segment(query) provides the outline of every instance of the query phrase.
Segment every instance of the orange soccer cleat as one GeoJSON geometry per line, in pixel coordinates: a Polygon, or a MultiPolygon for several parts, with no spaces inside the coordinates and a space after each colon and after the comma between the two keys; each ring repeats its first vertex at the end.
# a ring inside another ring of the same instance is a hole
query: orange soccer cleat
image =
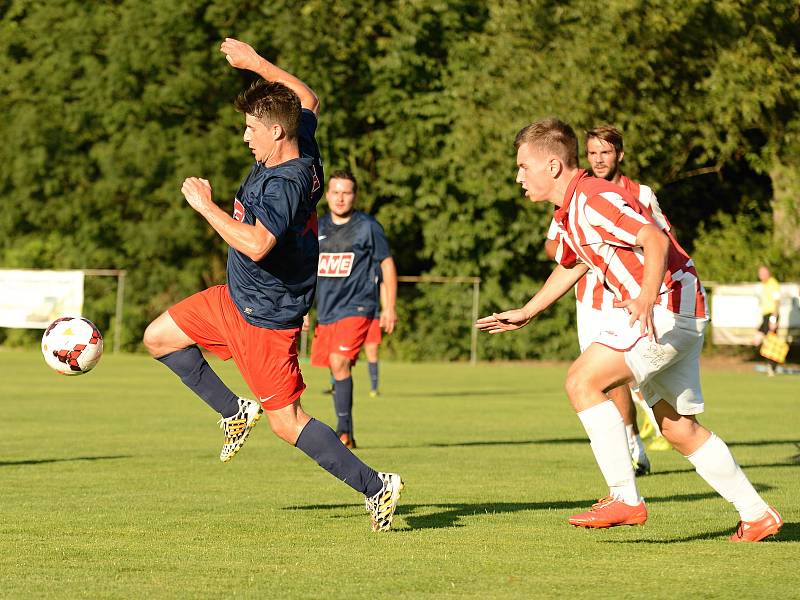
{"type": "Polygon", "coordinates": [[[356,443],[354,438],[351,433],[347,432],[339,432],[339,438],[343,445],[349,449],[356,449],[356,443]]]}
{"type": "Polygon", "coordinates": [[[623,525],[639,525],[645,523],[647,519],[647,511],[644,501],[635,506],[628,505],[621,500],[608,495],[595,503],[589,511],[570,517],[568,522],[576,527],[595,528],[606,528],[623,525]]]}
{"type": "Polygon", "coordinates": [[[769,507],[765,514],[759,519],[755,521],[747,522],[740,521],[736,531],[729,539],[733,542],[757,542],[762,540],[767,537],[775,535],[783,525],[783,521],[779,513],[774,508],[769,507]]]}

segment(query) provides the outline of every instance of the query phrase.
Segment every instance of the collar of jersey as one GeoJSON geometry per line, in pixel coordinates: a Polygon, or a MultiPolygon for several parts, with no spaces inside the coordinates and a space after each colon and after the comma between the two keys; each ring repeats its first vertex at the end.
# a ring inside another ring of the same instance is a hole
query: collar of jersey
{"type": "Polygon", "coordinates": [[[559,223],[563,223],[566,219],[571,202],[575,194],[575,191],[580,181],[587,176],[587,171],[580,168],[571,181],[567,188],[562,206],[554,210],[553,218],[559,223]]]}

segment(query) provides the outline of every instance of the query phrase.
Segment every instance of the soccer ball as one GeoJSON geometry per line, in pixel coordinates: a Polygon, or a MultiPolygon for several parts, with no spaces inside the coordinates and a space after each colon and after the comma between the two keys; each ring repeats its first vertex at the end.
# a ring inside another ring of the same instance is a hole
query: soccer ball
{"type": "Polygon", "coordinates": [[[87,319],[79,317],[61,317],[52,322],[45,331],[42,340],[42,351],[46,364],[57,372],[64,375],[79,375],[90,371],[99,361],[103,352],[103,341],[102,336],[97,327],[87,319]]]}

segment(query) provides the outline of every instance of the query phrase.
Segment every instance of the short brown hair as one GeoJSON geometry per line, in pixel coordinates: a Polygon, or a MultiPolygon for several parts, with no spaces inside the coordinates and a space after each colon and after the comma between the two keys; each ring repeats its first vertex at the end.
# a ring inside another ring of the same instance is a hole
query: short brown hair
{"type": "Polygon", "coordinates": [[[267,125],[279,124],[284,130],[288,139],[293,139],[297,137],[302,108],[299,98],[295,92],[281,83],[258,80],[236,98],[234,105],[237,110],[247,115],[251,115],[267,125]]]}
{"type": "Polygon", "coordinates": [[[573,129],[566,123],[556,118],[548,118],[533,123],[525,127],[518,132],[515,141],[515,149],[526,143],[538,150],[548,152],[557,155],[567,168],[578,168],[578,144],[577,137],[573,129]]]}
{"type": "Polygon", "coordinates": [[[353,184],[353,192],[357,194],[358,185],[357,181],[355,177],[350,171],[344,170],[336,170],[328,175],[328,180],[329,186],[332,179],[342,179],[351,181],[353,184]]]}
{"type": "Polygon", "coordinates": [[[596,138],[604,141],[613,146],[617,154],[620,154],[623,150],[623,137],[621,132],[615,127],[611,125],[601,125],[587,131],[586,132],[587,143],[589,139],[596,138]]]}

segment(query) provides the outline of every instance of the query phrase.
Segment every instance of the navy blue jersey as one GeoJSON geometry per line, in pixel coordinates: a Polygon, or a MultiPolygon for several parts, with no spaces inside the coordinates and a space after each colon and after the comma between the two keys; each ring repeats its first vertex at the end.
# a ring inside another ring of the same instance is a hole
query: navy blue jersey
{"type": "Polygon", "coordinates": [[[316,116],[310,111],[303,109],[298,135],[300,156],[270,168],[256,162],[238,191],[234,204],[233,219],[252,225],[257,220],[276,237],[277,245],[258,263],[231,247],[228,254],[227,279],[231,297],[246,321],[255,326],[274,329],[285,329],[299,327],[313,300],[315,288],[319,249],[317,238],[316,204],[322,196],[323,182],[322,162],[314,136],[317,124],[316,116]]]}
{"type": "Polygon", "coordinates": [[[388,241],[380,224],[371,216],[359,211],[354,211],[349,221],[341,225],[334,224],[329,213],[319,219],[319,238],[320,252],[318,272],[317,321],[323,324],[327,324],[352,316],[374,318],[380,309],[379,286],[379,263],[390,256],[388,241]]]}

